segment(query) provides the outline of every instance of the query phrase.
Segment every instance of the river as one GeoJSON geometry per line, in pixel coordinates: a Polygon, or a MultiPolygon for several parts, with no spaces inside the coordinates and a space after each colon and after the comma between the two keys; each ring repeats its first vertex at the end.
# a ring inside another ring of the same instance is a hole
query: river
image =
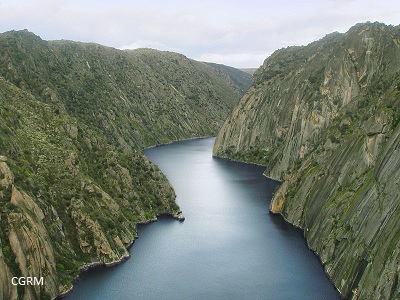
{"type": "Polygon", "coordinates": [[[234,162],[223,159],[213,158],[211,154],[214,138],[184,141],[145,150],[145,154],[153,163],[157,164],[173,185],[177,195],[177,201],[187,219],[182,223],[169,217],[161,217],[157,223],[139,226],[139,238],[130,250],[131,258],[120,265],[112,268],[97,268],[84,273],[67,299],[270,299],[341,299],[328,279],[317,257],[308,249],[300,231],[285,223],[281,217],[270,215],[268,209],[271,194],[278,184],[264,177],[262,167],[234,162]]]}

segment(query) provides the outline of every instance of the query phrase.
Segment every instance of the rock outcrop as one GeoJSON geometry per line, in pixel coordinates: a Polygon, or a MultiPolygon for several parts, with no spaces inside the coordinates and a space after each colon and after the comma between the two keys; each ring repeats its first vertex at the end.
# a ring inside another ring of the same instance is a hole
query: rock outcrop
{"type": "Polygon", "coordinates": [[[309,247],[319,255],[327,273],[344,298],[363,299],[395,299],[400,297],[399,273],[400,225],[398,218],[400,211],[400,154],[399,150],[400,114],[400,28],[377,23],[368,23],[355,25],[345,34],[333,33],[320,40],[303,47],[291,47],[279,50],[269,57],[255,74],[253,85],[224,124],[216,139],[214,155],[266,165],[266,176],[282,181],[271,202],[271,212],[282,214],[288,221],[303,229],[309,247]]]}

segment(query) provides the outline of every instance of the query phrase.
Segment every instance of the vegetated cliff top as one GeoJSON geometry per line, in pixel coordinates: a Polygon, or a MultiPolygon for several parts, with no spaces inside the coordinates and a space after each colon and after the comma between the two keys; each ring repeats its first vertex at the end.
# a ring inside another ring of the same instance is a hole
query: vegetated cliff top
{"type": "Polygon", "coordinates": [[[240,160],[260,163],[266,166],[266,175],[282,181],[271,202],[271,212],[282,214],[288,221],[303,229],[309,247],[319,255],[327,273],[343,297],[347,299],[398,299],[400,295],[400,225],[399,221],[400,207],[399,187],[400,183],[400,98],[400,26],[389,26],[379,23],[356,24],[344,34],[334,33],[306,46],[280,49],[266,59],[262,67],[255,73],[253,85],[239,103],[218,134],[213,154],[240,160]]]}
{"type": "Polygon", "coordinates": [[[242,84],[232,79],[230,75],[205,64],[191,60],[179,54],[156,51],[124,51],[98,45],[66,41],[45,41],[27,31],[14,31],[0,34],[0,270],[0,299],[30,298],[50,299],[71,289],[73,279],[84,264],[105,263],[112,264],[129,256],[126,248],[136,237],[136,223],[154,220],[157,214],[175,214],[180,210],[175,201],[174,190],[160,170],[146,159],[140,149],[147,146],[187,138],[214,135],[241,95],[242,84]],[[44,277],[44,286],[13,286],[10,279],[14,276],[44,277]]]}

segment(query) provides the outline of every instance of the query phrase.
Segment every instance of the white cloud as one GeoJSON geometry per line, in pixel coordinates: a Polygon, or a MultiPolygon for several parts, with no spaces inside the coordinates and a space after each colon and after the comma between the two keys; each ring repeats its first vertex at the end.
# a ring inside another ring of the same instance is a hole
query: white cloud
{"type": "Polygon", "coordinates": [[[400,3],[396,0],[379,1],[369,0],[334,0],[276,1],[260,0],[232,1],[224,0],[216,1],[174,0],[168,1],[88,0],[84,1],[72,0],[1,0],[0,5],[0,31],[26,28],[45,39],[67,39],[98,43],[118,48],[131,48],[146,47],[179,52],[189,57],[237,66],[258,67],[267,56],[275,50],[286,46],[306,44],[322,37],[326,34],[335,31],[343,32],[358,22],[377,20],[395,25],[400,23],[400,3]]]}
{"type": "Polygon", "coordinates": [[[272,53],[267,53],[263,52],[259,53],[249,52],[243,52],[241,53],[205,53],[199,56],[194,58],[195,60],[207,62],[217,62],[223,64],[240,68],[259,67],[263,62],[265,58],[272,53]]]}
{"type": "Polygon", "coordinates": [[[121,46],[119,49],[124,50],[131,49],[148,48],[166,51],[178,52],[181,51],[177,48],[172,48],[162,43],[156,41],[146,40],[139,39],[134,42],[133,43],[121,46]]]}
{"type": "Polygon", "coordinates": [[[124,45],[118,48],[122,50],[129,49],[148,48],[161,49],[166,46],[161,43],[148,40],[138,40],[128,45],[124,45]]]}

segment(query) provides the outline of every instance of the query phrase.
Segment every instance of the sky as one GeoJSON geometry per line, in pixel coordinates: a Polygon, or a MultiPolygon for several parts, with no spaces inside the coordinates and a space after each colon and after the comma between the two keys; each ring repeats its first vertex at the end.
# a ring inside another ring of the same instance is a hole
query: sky
{"type": "Polygon", "coordinates": [[[144,0],[140,1],[114,0],[109,1],[101,0],[0,0],[0,32],[27,29],[46,40],[58,40],[62,39],[86,42],[92,42],[120,49],[150,48],[178,52],[196,60],[220,63],[239,68],[258,68],[266,58],[276,50],[287,46],[304,45],[319,39],[332,32],[345,32],[356,23],[369,21],[395,25],[400,25],[400,0],[383,0],[379,1],[365,0],[313,0],[305,1],[231,0],[213,1],[205,0],[199,1],[185,0],[161,1],[144,0]]]}

